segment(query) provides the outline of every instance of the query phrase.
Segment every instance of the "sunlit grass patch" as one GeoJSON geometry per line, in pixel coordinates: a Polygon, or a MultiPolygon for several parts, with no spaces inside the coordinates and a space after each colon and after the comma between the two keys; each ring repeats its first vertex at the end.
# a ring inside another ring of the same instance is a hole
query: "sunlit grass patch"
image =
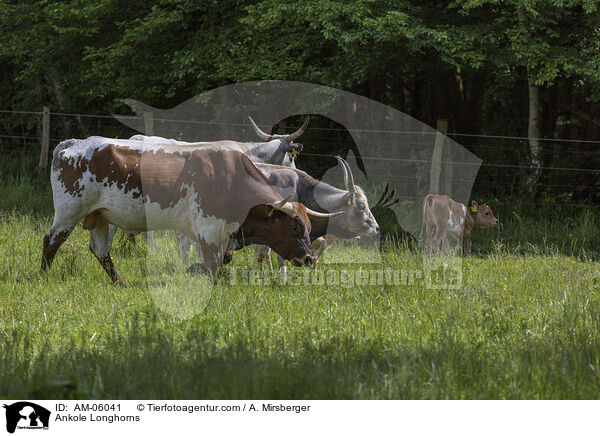
{"type": "MultiPolygon", "coordinates": [[[[214,285],[204,277],[187,273],[180,256],[176,232],[156,232],[156,253],[149,250],[141,236],[135,246],[117,233],[112,256],[128,286],[113,285],[89,249],[88,232],[78,226],[59,252],[49,274],[39,274],[42,240],[53,219],[46,206],[30,203],[18,208],[0,209],[0,393],[6,398],[519,398],[597,398],[600,392],[600,266],[595,245],[599,239],[592,215],[581,214],[568,221],[537,221],[522,216],[504,219],[502,228],[483,230],[473,235],[474,254],[462,259],[462,286],[456,289],[428,289],[423,278],[411,273],[423,270],[424,261],[420,251],[398,243],[375,252],[350,244],[337,244],[326,252],[316,277],[311,268],[289,268],[290,282],[283,284],[277,274],[260,283],[239,280],[242,270],[253,271],[254,255],[252,247],[237,252],[232,263],[223,267],[214,285]],[[367,281],[341,282],[341,275],[387,270],[407,273],[406,280],[393,285],[367,281]],[[367,256],[374,256],[379,262],[369,264],[367,256]],[[328,273],[338,281],[328,281],[328,273]]],[[[198,260],[192,252],[189,264],[198,260]]],[[[277,271],[275,254],[271,259],[277,271]]]]}

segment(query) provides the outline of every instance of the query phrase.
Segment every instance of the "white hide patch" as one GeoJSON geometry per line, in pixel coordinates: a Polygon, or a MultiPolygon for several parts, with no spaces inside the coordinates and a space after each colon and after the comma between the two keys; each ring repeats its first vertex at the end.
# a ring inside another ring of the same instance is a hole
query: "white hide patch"
{"type": "Polygon", "coordinates": [[[285,161],[287,156],[287,165],[283,162],[271,162],[270,157],[274,155],[281,145],[282,140],[276,139],[265,142],[238,142],[229,140],[225,140],[209,142],[189,142],[155,136],[133,135],[129,141],[134,141],[149,147],[164,147],[172,152],[181,151],[188,151],[192,149],[217,150],[231,150],[238,151],[245,154],[250,157],[252,161],[262,163],[270,163],[282,164],[285,166],[290,166],[292,161],[288,157],[287,153],[283,156],[285,161]]]}
{"type": "Polygon", "coordinates": [[[238,230],[240,224],[236,222],[229,222],[215,216],[206,216],[201,206],[201,200],[189,185],[182,185],[181,189],[187,189],[188,194],[174,205],[168,208],[161,208],[158,203],[150,202],[144,202],[148,230],[154,230],[166,228],[175,228],[185,232],[189,232],[193,233],[210,245],[222,246],[227,243],[231,234],[238,230]]]}
{"type": "Polygon", "coordinates": [[[462,213],[457,216],[453,216],[451,207],[449,210],[449,216],[447,226],[447,232],[453,236],[458,237],[462,234],[464,228],[466,209],[464,205],[460,205],[462,206],[462,213]]]}

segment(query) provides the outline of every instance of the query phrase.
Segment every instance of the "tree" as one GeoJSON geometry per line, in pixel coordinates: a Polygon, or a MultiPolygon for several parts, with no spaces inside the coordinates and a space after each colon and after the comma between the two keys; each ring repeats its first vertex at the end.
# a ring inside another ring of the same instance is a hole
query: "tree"
{"type": "MultiPolygon", "coordinates": [[[[541,89],[546,89],[560,80],[574,77],[582,81],[595,90],[594,98],[598,98],[597,90],[600,83],[600,74],[598,68],[600,37],[597,27],[600,18],[598,1],[573,1],[559,0],[551,2],[523,0],[513,0],[501,3],[491,0],[469,0],[459,3],[461,14],[467,16],[472,14],[489,25],[476,27],[485,45],[467,47],[466,52],[477,61],[471,65],[478,67],[483,65],[473,53],[484,54],[486,66],[498,72],[507,71],[513,74],[520,74],[523,70],[527,82],[528,96],[528,112],[527,135],[529,139],[530,161],[530,171],[523,184],[529,194],[534,194],[540,176],[542,163],[541,131],[541,89]],[[582,57],[583,52],[590,57],[582,57]]],[[[457,32],[464,32],[465,28],[459,28],[457,32]]]]}

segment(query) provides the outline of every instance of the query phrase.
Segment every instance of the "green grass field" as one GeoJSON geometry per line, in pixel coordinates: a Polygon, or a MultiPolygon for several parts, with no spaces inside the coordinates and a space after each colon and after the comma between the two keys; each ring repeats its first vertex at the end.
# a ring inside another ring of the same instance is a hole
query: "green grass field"
{"type": "MultiPolygon", "coordinates": [[[[195,295],[200,279],[188,276],[174,256],[158,255],[148,261],[146,248],[118,242],[112,257],[129,285],[124,287],[113,286],[88,249],[87,233],[79,226],[60,251],[48,276],[38,275],[42,238],[53,218],[49,185],[26,177],[6,176],[0,186],[0,396],[7,398],[99,398],[104,399],[165,398],[387,399],[600,398],[600,234],[597,215],[585,210],[570,216],[548,215],[544,218],[508,208],[498,215],[503,224],[500,228],[475,233],[473,247],[480,252],[464,259],[463,287],[456,290],[428,290],[422,280],[399,286],[285,286],[280,284],[235,286],[230,285],[231,268],[250,267],[253,259],[248,249],[225,268],[211,294],[195,295]],[[155,303],[171,289],[184,307],[199,298],[198,314],[190,318],[173,316],[155,303]]],[[[405,270],[422,269],[421,253],[402,247],[385,251],[382,266],[405,270]]],[[[325,254],[332,257],[350,256],[355,248],[340,246],[325,254]]],[[[333,265],[334,271],[357,266],[333,265]]]]}

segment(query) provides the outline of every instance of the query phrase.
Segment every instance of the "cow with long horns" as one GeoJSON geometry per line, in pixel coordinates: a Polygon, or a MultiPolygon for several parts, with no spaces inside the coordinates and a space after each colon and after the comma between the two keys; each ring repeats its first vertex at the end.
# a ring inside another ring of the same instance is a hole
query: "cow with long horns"
{"type": "Polygon", "coordinates": [[[311,219],[329,219],[336,215],[312,211],[301,204],[284,199],[246,155],[238,151],[206,148],[196,149],[154,146],[138,141],[93,137],[83,140],[67,140],[59,144],[54,151],[51,172],[55,216],[52,226],[44,238],[41,269],[45,270],[50,267],[58,249],[68,237],[77,223],[82,220],[84,229],[90,230],[90,249],[112,280],[124,284],[110,257],[109,223],[131,232],[136,232],[159,229],[176,229],[188,237],[201,249],[205,271],[215,277],[232,235],[244,244],[265,244],[295,265],[309,264],[313,261],[310,243],[311,219]]]}
{"type": "MultiPolygon", "coordinates": [[[[344,211],[344,213],[327,220],[321,220],[313,223],[310,235],[313,253],[321,254],[335,239],[353,239],[361,235],[378,235],[379,227],[369,208],[368,201],[363,189],[355,185],[352,171],[349,165],[343,158],[335,156],[344,172],[344,183],[345,189],[340,189],[315,179],[303,171],[281,166],[265,164],[257,164],[257,168],[261,170],[274,187],[282,194],[311,208],[322,212],[333,211],[344,211]]],[[[257,258],[259,262],[268,256],[268,248],[262,247],[256,247],[257,258]]],[[[279,263],[282,276],[285,280],[286,274],[284,259],[279,256],[279,263]]],[[[315,263],[319,259],[315,256],[315,263]]]]}
{"type": "Polygon", "coordinates": [[[214,141],[208,142],[189,142],[155,136],[147,136],[138,134],[131,137],[132,140],[138,140],[151,145],[170,145],[183,146],[192,148],[205,147],[212,149],[218,149],[235,150],[246,154],[250,159],[256,163],[267,163],[288,166],[293,166],[293,156],[303,151],[303,145],[299,143],[294,143],[305,131],[308,125],[310,116],[307,116],[306,120],[298,130],[290,134],[267,134],[260,129],[251,117],[248,117],[251,124],[257,136],[267,142],[241,142],[229,140],[214,141]]]}

